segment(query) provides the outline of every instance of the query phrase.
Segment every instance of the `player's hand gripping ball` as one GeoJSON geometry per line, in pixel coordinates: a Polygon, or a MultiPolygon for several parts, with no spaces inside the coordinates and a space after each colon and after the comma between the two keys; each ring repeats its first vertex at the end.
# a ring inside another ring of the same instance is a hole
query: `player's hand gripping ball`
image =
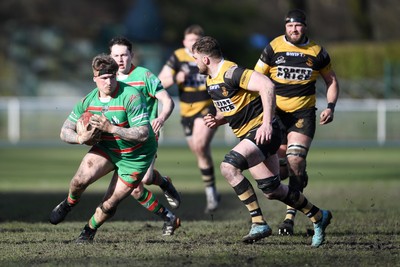
{"type": "Polygon", "coordinates": [[[91,112],[85,111],[78,120],[76,126],[76,130],[80,140],[85,144],[88,145],[93,145],[100,141],[101,141],[101,131],[93,127],[90,123],[90,119],[93,115],[91,112]]]}

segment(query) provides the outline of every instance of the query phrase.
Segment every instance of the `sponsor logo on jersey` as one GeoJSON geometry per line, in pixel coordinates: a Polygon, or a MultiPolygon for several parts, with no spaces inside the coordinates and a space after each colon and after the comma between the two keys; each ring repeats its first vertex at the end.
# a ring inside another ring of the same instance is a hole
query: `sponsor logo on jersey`
{"type": "Polygon", "coordinates": [[[114,115],[113,117],[112,115],[111,122],[112,124],[117,125],[120,123],[119,119],[114,115]]]}
{"type": "Polygon", "coordinates": [[[287,57],[288,56],[297,57],[304,57],[306,56],[302,53],[298,52],[286,52],[287,57]]]}
{"type": "Polygon", "coordinates": [[[277,70],[277,78],[279,78],[292,81],[302,81],[311,79],[312,69],[308,68],[297,67],[283,66],[282,66],[278,66],[277,70]]]}
{"type": "Polygon", "coordinates": [[[223,99],[221,100],[215,100],[213,101],[215,106],[222,112],[227,112],[231,111],[235,109],[235,105],[233,103],[230,99],[223,99]]]}
{"type": "Polygon", "coordinates": [[[147,108],[146,103],[142,103],[136,106],[133,106],[131,109],[132,114],[133,113],[138,111],[139,110],[143,109],[147,110],[147,108]]]}
{"type": "Polygon", "coordinates": [[[190,87],[199,87],[205,84],[206,76],[199,73],[194,73],[194,74],[187,75],[184,82],[185,86],[190,87]]]}
{"type": "Polygon", "coordinates": [[[214,84],[216,85],[210,85],[208,89],[211,91],[212,90],[216,90],[220,89],[220,88],[219,84],[214,84]]]}
{"type": "Polygon", "coordinates": [[[283,56],[279,56],[276,60],[275,62],[277,65],[284,64],[286,61],[284,57],[283,56]]]}
{"type": "Polygon", "coordinates": [[[138,115],[132,118],[131,119],[130,121],[134,123],[138,121],[147,121],[148,119],[148,113],[141,113],[143,114],[138,114],[138,115]]]}

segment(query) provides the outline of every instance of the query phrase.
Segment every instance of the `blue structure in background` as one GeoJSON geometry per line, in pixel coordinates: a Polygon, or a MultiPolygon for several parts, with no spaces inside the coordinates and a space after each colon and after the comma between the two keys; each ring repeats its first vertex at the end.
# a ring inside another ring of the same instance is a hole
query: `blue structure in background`
{"type": "Polygon", "coordinates": [[[125,35],[130,39],[135,42],[155,42],[161,40],[163,31],[162,26],[163,25],[158,7],[153,0],[138,0],[134,6],[129,10],[123,23],[126,33],[125,35]]]}
{"type": "Polygon", "coordinates": [[[264,35],[263,34],[255,33],[251,35],[249,39],[249,42],[252,48],[259,49],[259,50],[265,48],[265,47],[270,41],[270,39],[264,35]]]}

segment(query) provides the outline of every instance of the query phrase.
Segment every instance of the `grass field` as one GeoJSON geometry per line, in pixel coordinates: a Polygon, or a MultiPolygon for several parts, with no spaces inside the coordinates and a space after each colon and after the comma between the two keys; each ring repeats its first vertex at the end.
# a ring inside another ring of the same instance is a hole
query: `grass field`
{"type": "MultiPolygon", "coordinates": [[[[193,156],[186,147],[160,147],[156,167],[163,173],[170,175],[182,196],[183,203],[176,213],[182,220],[182,225],[172,237],[161,237],[162,222],[155,216],[147,212],[131,199],[126,199],[121,205],[114,218],[107,222],[100,228],[93,245],[76,245],[74,241],[100,201],[109,181],[109,177],[103,178],[86,191],[80,203],[68,216],[65,222],[54,227],[46,221],[52,208],[65,198],[70,180],[87,148],[67,145],[60,147],[8,147],[0,149],[0,266],[229,266],[400,266],[399,216],[400,212],[400,148],[313,148],[310,153],[308,166],[310,183],[305,192],[309,199],[322,208],[331,210],[334,217],[327,231],[326,243],[316,250],[310,247],[311,237],[306,234],[313,227],[302,214],[297,215],[294,237],[281,237],[276,234],[278,225],[284,217],[285,206],[276,201],[268,201],[259,193],[259,198],[264,214],[274,231],[272,236],[252,245],[245,245],[240,240],[249,230],[249,215],[232,190],[219,174],[218,164],[229,148],[217,148],[213,150],[217,173],[217,185],[222,194],[221,208],[211,215],[204,215],[205,197],[198,170],[193,156]]],[[[153,190],[162,202],[166,202],[159,189],[152,185],[153,190]]]]}

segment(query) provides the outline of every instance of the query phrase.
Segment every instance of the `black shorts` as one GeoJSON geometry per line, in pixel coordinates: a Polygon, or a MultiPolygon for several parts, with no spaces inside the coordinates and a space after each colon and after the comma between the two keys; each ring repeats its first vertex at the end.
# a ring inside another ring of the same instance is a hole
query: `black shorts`
{"type": "MultiPolygon", "coordinates": [[[[281,137],[281,131],[279,127],[279,123],[275,119],[272,124],[273,130],[271,140],[269,143],[265,144],[260,144],[256,145],[262,152],[266,158],[267,158],[272,155],[276,154],[276,153],[279,148],[280,147],[282,138],[281,137]]],[[[256,132],[258,128],[255,128],[248,132],[244,137],[240,138],[240,140],[247,139],[251,141],[255,144],[256,144],[255,138],[256,132]]]]}
{"type": "Polygon", "coordinates": [[[183,127],[185,136],[187,137],[192,136],[193,132],[194,120],[197,118],[202,118],[208,114],[216,115],[216,109],[214,105],[212,103],[211,105],[205,108],[200,112],[190,117],[182,117],[181,119],[181,123],[183,127]]]}
{"type": "Polygon", "coordinates": [[[315,134],[316,128],[316,108],[312,108],[310,109],[301,110],[290,113],[285,112],[278,110],[276,112],[276,117],[279,123],[282,133],[282,144],[287,144],[287,134],[290,132],[297,132],[305,135],[313,139],[315,134]]]}

